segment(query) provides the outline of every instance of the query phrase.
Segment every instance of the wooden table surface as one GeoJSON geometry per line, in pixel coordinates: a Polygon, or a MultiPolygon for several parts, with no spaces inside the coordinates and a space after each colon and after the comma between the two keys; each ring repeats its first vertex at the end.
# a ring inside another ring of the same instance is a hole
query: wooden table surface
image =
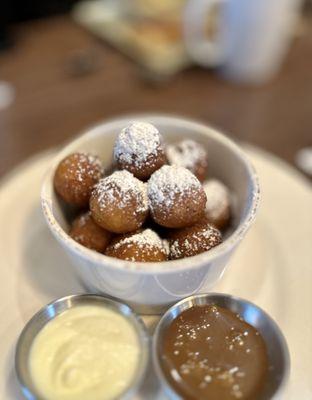
{"type": "Polygon", "coordinates": [[[311,145],[312,129],[312,29],[295,39],[280,74],[270,83],[258,88],[235,86],[224,81],[213,72],[194,67],[180,73],[168,82],[155,86],[143,79],[136,65],[115,50],[100,42],[66,16],[24,23],[15,28],[16,44],[11,50],[0,54],[0,79],[11,83],[15,90],[15,99],[12,105],[0,112],[0,176],[34,153],[60,144],[95,122],[123,113],[149,111],[169,112],[200,119],[219,127],[236,139],[252,143],[274,153],[293,164],[296,152],[304,146],[311,145]],[[94,59],[90,73],[79,75],[72,69],[73,60],[77,60],[77,51],[89,55],[94,59]]]}

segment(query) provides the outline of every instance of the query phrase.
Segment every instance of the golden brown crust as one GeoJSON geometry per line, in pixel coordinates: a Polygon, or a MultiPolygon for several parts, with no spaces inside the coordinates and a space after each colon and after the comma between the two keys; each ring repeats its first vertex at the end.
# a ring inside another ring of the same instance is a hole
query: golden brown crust
{"type": "Polygon", "coordinates": [[[168,161],[170,165],[178,165],[186,168],[192,172],[199,180],[199,181],[203,182],[207,174],[208,160],[207,152],[202,144],[190,139],[185,139],[180,142],[168,145],[166,151],[168,161]]]}
{"type": "Polygon", "coordinates": [[[82,153],[75,153],[68,156],[60,162],[55,172],[54,179],[54,186],[56,191],[62,198],[65,202],[73,206],[84,207],[88,205],[89,199],[94,186],[103,175],[103,169],[99,158],[97,157],[82,153]]]}
{"type": "Polygon", "coordinates": [[[82,245],[90,249],[103,253],[107,247],[111,239],[112,235],[111,233],[105,230],[96,224],[92,218],[90,212],[88,212],[78,216],[73,222],[69,234],[73,239],[82,245]]]}
{"type": "Polygon", "coordinates": [[[198,221],[205,215],[203,211],[206,202],[206,198],[203,191],[199,190],[198,192],[193,195],[197,197],[196,198],[192,196],[181,199],[178,195],[173,198],[174,205],[170,208],[159,206],[154,208],[151,214],[153,218],[158,224],[168,228],[182,228],[187,226],[191,226],[198,221]]]}
{"type": "Polygon", "coordinates": [[[114,151],[114,156],[116,163],[120,169],[124,169],[129,171],[136,177],[141,180],[146,181],[151,175],[155,171],[165,164],[166,158],[162,142],[162,138],[157,128],[150,123],[137,121],[133,121],[120,132],[116,140],[114,151]]]}
{"type": "Polygon", "coordinates": [[[186,226],[190,226],[197,222],[204,214],[206,200],[206,196],[200,183],[196,177],[189,171],[183,167],[171,166],[163,166],[160,170],[156,171],[151,177],[148,183],[148,192],[151,215],[155,222],[165,227],[172,228],[181,228],[186,226]]]}
{"type": "Polygon", "coordinates": [[[139,165],[137,166],[135,162],[127,163],[117,159],[117,164],[119,169],[123,169],[127,170],[133,174],[137,178],[145,182],[152,174],[155,171],[162,167],[166,162],[166,158],[163,150],[159,148],[156,155],[153,154],[148,156],[145,164],[139,165]]]}
{"type": "Polygon", "coordinates": [[[109,256],[129,261],[148,262],[159,262],[167,260],[167,252],[162,240],[158,236],[157,234],[149,229],[141,230],[114,238],[106,250],[105,254],[109,256]]]}
{"type": "Polygon", "coordinates": [[[196,255],[209,250],[222,242],[222,236],[220,232],[217,228],[210,224],[206,217],[203,220],[190,227],[186,227],[181,229],[173,230],[168,234],[170,254],[170,259],[179,259],[196,255]]]}
{"type": "Polygon", "coordinates": [[[116,233],[122,233],[131,232],[141,227],[146,219],[148,214],[148,209],[146,188],[144,184],[127,171],[117,171],[108,177],[101,180],[92,193],[90,200],[90,208],[92,216],[96,223],[107,230],[116,233]]]}
{"type": "Polygon", "coordinates": [[[199,161],[198,163],[194,164],[193,172],[195,176],[199,179],[200,182],[203,182],[206,177],[207,173],[207,162],[205,161],[199,161]]]}

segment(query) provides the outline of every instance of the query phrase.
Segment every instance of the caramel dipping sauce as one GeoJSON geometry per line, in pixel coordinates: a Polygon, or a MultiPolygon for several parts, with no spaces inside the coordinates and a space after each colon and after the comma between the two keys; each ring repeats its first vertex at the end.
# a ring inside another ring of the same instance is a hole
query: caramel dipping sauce
{"type": "Polygon", "coordinates": [[[268,360],[265,342],[257,330],[246,322],[238,315],[222,307],[211,305],[192,306],[184,311],[173,320],[164,333],[161,349],[160,363],[167,380],[176,392],[184,399],[234,400],[232,399],[256,400],[264,384],[268,367],[268,360]]]}

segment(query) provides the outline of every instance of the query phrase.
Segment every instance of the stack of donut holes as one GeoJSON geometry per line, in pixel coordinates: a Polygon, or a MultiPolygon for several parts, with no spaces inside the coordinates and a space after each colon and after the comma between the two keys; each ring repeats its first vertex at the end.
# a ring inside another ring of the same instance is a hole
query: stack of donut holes
{"type": "Polygon", "coordinates": [[[206,150],[201,144],[189,139],[165,146],[162,136],[156,127],[147,122],[133,121],[118,134],[113,151],[114,159],[114,168],[110,174],[106,175],[99,156],[83,153],[71,154],[61,161],[56,169],[54,177],[54,187],[57,194],[76,214],[76,218],[72,221],[69,234],[79,244],[108,256],[130,261],[145,262],[156,262],[179,259],[196,255],[209,250],[222,242],[222,233],[228,228],[231,218],[231,207],[229,190],[223,183],[215,179],[206,180],[208,163],[206,150]]]}

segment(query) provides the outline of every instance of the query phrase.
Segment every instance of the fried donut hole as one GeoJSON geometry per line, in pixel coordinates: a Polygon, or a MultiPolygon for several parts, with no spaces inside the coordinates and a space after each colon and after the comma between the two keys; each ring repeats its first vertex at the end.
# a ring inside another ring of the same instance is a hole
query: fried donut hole
{"type": "Polygon", "coordinates": [[[166,151],[167,160],[170,165],[176,165],[181,166],[189,170],[202,182],[205,178],[207,171],[207,167],[208,163],[207,158],[207,152],[204,147],[204,146],[190,139],[186,139],[184,140],[167,146],[166,151]]]}
{"type": "Polygon", "coordinates": [[[225,185],[221,182],[215,179],[211,179],[202,184],[207,197],[206,209],[205,212],[207,217],[209,221],[219,229],[225,229],[229,224],[231,216],[231,212],[230,195],[229,191],[225,185]]]}
{"type": "Polygon", "coordinates": [[[164,241],[153,231],[149,228],[117,237],[113,240],[106,250],[105,254],[109,256],[129,261],[150,262],[159,262],[167,260],[168,251],[168,247],[164,241]]]}
{"type": "Polygon", "coordinates": [[[93,191],[90,200],[90,208],[92,216],[95,222],[103,228],[114,233],[124,233],[133,231],[139,229],[144,222],[148,214],[148,202],[146,188],[145,184],[133,176],[130,172],[124,170],[114,172],[113,174],[100,180],[93,191]]]}
{"type": "Polygon", "coordinates": [[[54,186],[56,191],[65,202],[73,206],[84,207],[88,205],[91,193],[94,186],[103,175],[103,168],[100,159],[97,157],[89,154],[81,153],[73,153],[62,160],[59,164],[55,172],[54,179],[54,186]]]}
{"type": "Polygon", "coordinates": [[[145,181],[149,178],[151,174],[165,164],[166,160],[164,149],[162,143],[162,139],[160,134],[156,127],[149,123],[145,122],[133,122],[121,131],[117,138],[114,149],[114,157],[119,169],[124,169],[129,171],[137,178],[145,181]]]}
{"type": "Polygon", "coordinates": [[[107,247],[110,241],[112,234],[99,226],[93,220],[90,212],[79,215],[73,222],[69,234],[75,241],[88,248],[99,252],[103,253],[107,247]]]}
{"type": "Polygon", "coordinates": [[[176,166],[167,166],[165,165],[153,174],[148,182],[148,195],[151,215],[155,222],[165,227],[172,228],[179,228],[192,225],[198,221],[204,214],[206,200],[206,196],[201,184],[195,176],[188,170],[182,167],[176,166]]]}
{"type": "Polygon", "coordinates": [[[209,250],[222,242],[222,236],[219,230],[209,223],[206,217],[203,220],[190,227],[188,227],[172,231],[168,234],[169,244],[169,256],[171,260],[184,258],[193,256],[209,250]]]}

